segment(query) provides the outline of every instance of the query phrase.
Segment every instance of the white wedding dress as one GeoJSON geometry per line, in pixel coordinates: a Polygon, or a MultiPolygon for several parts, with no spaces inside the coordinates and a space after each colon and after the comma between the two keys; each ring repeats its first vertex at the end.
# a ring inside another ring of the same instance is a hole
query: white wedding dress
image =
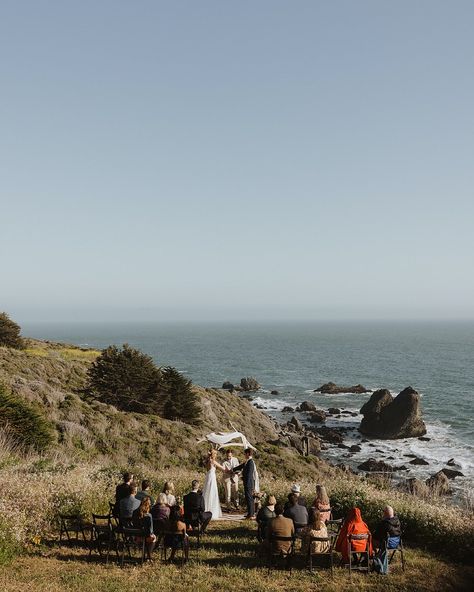
{"type": "Polygon", "coordinates": [[[206,474],[202,492],[205,506],[205,511],[208,511],[212,513],[212,520],[214,520],[222,518],[222,514],[218,491],[216,472],[216,467],[212,465],[206,474]]]}

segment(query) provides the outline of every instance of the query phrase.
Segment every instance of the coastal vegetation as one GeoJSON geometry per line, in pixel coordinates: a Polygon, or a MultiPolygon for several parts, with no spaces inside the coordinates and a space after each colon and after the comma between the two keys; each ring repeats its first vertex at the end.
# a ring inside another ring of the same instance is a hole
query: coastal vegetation
{"type": "Polygon", "coordinates": [[[0,312],[0,346],[4,346],[12,348],[21,349],[24,347],[24,342],[20,335],[21,329],[19,325],[12,320],[10,318],[6,312],[0,312]]]}
{"type": "MultiPolygon", "coordinates": [[[[472,508],[453,507],[444,497],[433,494],[426,499],[395,489],[390,482],[356,476],[332,467],[315,455],[303,456],[293,447],[280,440],[275,423],[243,397],[220,389],[203,388],[193,384],[173,368],[158,368],[148,360],[123,348],[108,351],[101,376],[103,380],[126,351],[127,362],[143,366],[140,381],[144,398],[150,393],[158,393],[163,406],[156,406],[156,413],[122,409],[119,404],[106,402],[90,380],[104,353],[46,341],[25,340],[25,350],[0,347],[1,417],[7,412],[17,423],[18,435],[30,431],[32,439],[38,426],[45,428],[43,446],[18,447],[19,439],[10,428],[1,430],[0,446],[0,563],[22,555],[0,575],[0,585],[7,590],[23,589],[23,575],[17,581],[19,564],[26,570],[37,589],[55,589],[77,589],[82,581],[90,589],[125,590],[128,573],[121,579],[119,570],[81,562],[63,562],[65,557],[84,558],[84,551],[59,549],[52,544],[57,538],[59,512],[77,512],[87,518],[94,512],[106,511],[122,470],[132,470],[138,479],[149,478],[155,493],[165,480],[173,480],[179,495],[186,492],[192,479],[204,473],[199,464],[206,450],[206,444],[196,444],[206,432],[233,428],[243,431],[257,448],[262,490],[282,500],[286,497],[291,482],[298,481],[306,498],[313,499],[315,483],[326,483],[335,515],[343,516],[352,505],[357,505],[371,528],[378,521],[382,507],[388,503],[395,508],[402,522],[409,563],[408,574],[395,573],[388,578],[392,589],[414,590],[461,589],[472,572],[464,565],[459,569],[449,562],[469,561],[472,556],[474,536],[472,508]],[[187,400],[195,405],[199,419],[179,417],[187,400]],[[440,585],[428,579],[415,586],[412,581],[428,570],[440,585]],[[156,379],[159,383],[156,391],[146,389],[156,379]],[[18,409],[27,409],[24,426],[18,409]]],[[[175,566],[158,567],[160,587],[186,588],[196,579],[195,590],[229,586],[241,590],[246,567],[254,568],[253,589],[280,589],[285,586],[286,576],[281,574],[270,577],[255,556],[256,544],[252,526],[218,526],[209,536],[198,561],[193,560],[182,574],[178,586],[174,585],[178,572],[175,566]]],[[[338,590],[347,584],[347,574],[337,569],[335,579],[329,583],[326,575],[313,578],[304,571],[291,582],[294,589],[307,590],[324,580],[325,589],[338,590]]],[[[385,583],[375,578],[356,578],[359,589],[381,590],[385,583]]],[[[155,568],[146,567],[135,576],[141,581],[155,568]]]]}

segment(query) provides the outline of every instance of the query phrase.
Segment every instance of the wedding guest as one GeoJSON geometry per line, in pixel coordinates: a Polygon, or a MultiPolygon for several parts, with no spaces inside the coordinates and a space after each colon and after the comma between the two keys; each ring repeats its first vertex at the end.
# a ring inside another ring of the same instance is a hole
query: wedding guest
{"type": "Polygon", "coordinates": [[[157,500],[156,504],[152,507],[151,512],[154,521],[159,521],[159,520],[163,521],[168,519],[170,514],[170,509],[167,502],[167,497],[165,493],[160,493],[157,500]]]}
{"type": "Polygon", "coordinates": [[[154,504],[154,500],[151,494],[151,493],[150,489],[151,485],[149,480],[143,480],[141,486],[142,484],[141,490],[137,492],[136,496],[136,500],[137,499],[141,501],[146,497],[150,497],[151,506],[155,505],[154,504]]]}
{"type": "Polygon", "coordinates": [[[165,525],[166,533],[164,539],[164,545],[171,548],[171,553],[169,561],[172,562],[178,549],[183,549],[186,562],[188,560],[189,546],[189,541],[188,536],[186,533],[186,525],[181,519],[179,508],[175,505],[171,509],[169,519],[165,525]]]}
{"type": "Polygon", "coordinates": [[[296,484],[292,485],[290,493],[288,495],[288,500],[289,501],[285,502],[284,510],[286,510],[290,507],[291,503],[290,498],[292,495],[296,496],[298,505],[301,505],[306,507],[307,505],[305,498],[301,495],[301,490],[300,485],[296,484]]]}
{"type": "Polygon", "coordinates": [[[267,539],[272,547],[272,551],[276,551],[287,555],[291,547],[291,541],[272,541],[271,538],[272,534],[284,537],[292,537],[295,533],[294,525],[292,520],[283,516],[283,506],[278,503],[275,506],[274,510],[276,517],[269,520],[267,530],[267,539]]]}
{"type": "Polygon", "coordinates": [[[329,541],[310,541],[311,537],[328,538],[327,528],[319,510],[315,509],[312,515],[310,522],[303,532],[302,553],[307,555],[310,544],[311,544],[311,554],[324,553],[329,552],[330,545],[329,541]]]}
{"type": "Polygon", "coordinates": [[[331,510],[330,501],[325,488],[323,485],[316,485],[316,496],[311,507],[320,512],[320,518],[326,523],[331,517],[331,510]]]}
{"type": "Polygon", "coordinates": [[[231,511],[231,503],[235,508],[239,508],[238,489],[238,475],[232,472],[239,464],[238,459],[233,456],[233,451],[230,449],[226,449],[226,459],[223,463],[224,470],[223,477],[223,482],[224,486],[227,510],[231,511]]]}
{"type": "Polygon", "coordinates": [[[272,495],[270,495],[267,500],[267,504],[258,511],[256,519],[258,524],[258,537],[260,541],[266,539],[266,534],[268,523],[270,520],[276,516],[275,511],[276,498],[272,495]]]}
{"type": "MultiPolygon", "coordinates": [[[[367,525],[362,519],[360,508],[354,507],[348,513],[340,531],[336,542],[335,549],[342,554],[342,559],[344,563],[349,563],[348,535],[353,534],[366,534],[370,535],[370,531],[367,525]]],[[[372,548],[370,536],[368,540],[352,541],[351,546],[351,552],[356,554],[355,560],[358,561],[357,553],[365,552],[368,544],[369,555],[372,556],[372,548]]]]}
{"type": "Polygon", "coordinates": [[[116,486],[115,495],[115,502],[113,512],[114,517],[119,517],[120,510],[119,505],[121,499],[128,496],[130,492],[129,487],[133,479],[133,474],[129,472],[125,472],[123,475],[123,482],[116,486]]]}
{"type": "Polygon", "coordinates": [[[388,537],[388,548],[395,548],[400,544],[401,530],[400,519],[394,514],[394,509],[390,506],[386,506],[383,511],[383,515],[382,519],[377,526],[374,533],[374,546],[378,548],[386,546],[388,537]]]}
{"type": "Polygon", "coordinates": [[[140,507],[140,501],[135,497],[137,492],[137,486],[133,481],[128,487],[129,494],[121,499],[119,503],[119,521],[122,526],[127,525],[132,519],[133,511],[140,507]]]}
{"type": "Polygon", "coordinates": [[[167,503],[170,508],[176,504],[176,499],[174,494],[175,492],[174,484],[172,482],[168,481],[164,483],[163,492],[166,495],[167,499],[167,503]]]}
{"type": "Polygon", "coordinates": [[[205,505],[203,496],[199,491],[199,482],[196,480],[192,480],[191,491],[183,497],[184,511],[184,519],[186,524],[192,526],[193,528],[197,527],[201,529],[201,533],[204,533],[208,525],[212,518],[212,512],[205,512],[205,505]]]}
{"type": "MultiPolygon", "coordinates": [[[[156,536],[153,531],[153,520],[150,512],[151,506],[151,500],[150,496],[145,496],[141,501],[140,506],[134,510],[132,517],[133,527],[142,529],[144,531],[147,556],[150,561],[151,559],[151,553],[154,548],[156,540],[156,536]]],[[[137,537],[137,542],[142,542],[143,538],[137,537]]]]}
{"type": "Polygon", "coordinates": [[[290,494],[289,501],[289,506],[284,512],[284,516],[291,519],[293,521],[297,535],[301,535],[303,529],[307,526],[308,522],[308,511],[306,507],[298,503],[298,496],[294,493],[290,494]]]}

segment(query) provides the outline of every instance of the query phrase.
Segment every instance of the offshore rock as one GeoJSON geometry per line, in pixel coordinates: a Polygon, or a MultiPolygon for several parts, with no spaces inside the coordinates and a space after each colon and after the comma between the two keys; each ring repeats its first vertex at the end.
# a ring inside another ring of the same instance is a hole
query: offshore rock
{"type": "Polygon", "coordinates": [[[394,468],[390,465],[381,460],[377,460],[373,458],[369,458],[369,459],[356,467],[360,470],[371,472],[393,472],[394,468]]]}
{"type": "Polygon", "coordinates": [[[326,413],[322,410],[317,410],[313,411],[308,414],[308,418],[311,423],[321,423],[325,421],[326,419],[326,413]]]}
{"type": "Polygon", "coordinates": [[[241,378],[240,385],[241,389],[245,391],[256,391],[260,389],[260,385],[257,380],[253,377],[243,377],[245,378],[241,378]]]}
{"type": "Polygon", "coordinates": [[[353,386],[339,386],[332,382],[329,382],[324,384],[318,388],[313,391],[318,392],[325,394],[329,394],[352,393],[361,394],[369,392],[373,392],[360,384],[353,386]]]}
{"type": "Polygon", "coordinates": [[[426,432],[426,427],[421,417],[420,406],[420,395],[411,387],[407,387],[394,398],[387,389],[381,389],[373,393],[369,401],[362,406],[360,412],[364,417],[361,422],[359,430],[363,434],[384,439],[392,439],[424,436],[426,432]]]}
{"type": "Polygon", "coordinates": [[[312,403],[307,401],[305,401],[301,403],[297,409],[297,411],[305,412],[316,411],[318,411],[317,410],[316,406],[312,403]]]}
{"type": "Polygon", "coordinates": [[[234,386],[231,382],[227,381],[225,381],[222,386],[222,389],[232,391],[234,390],[234,386]]]}
{"type": "Polygon", "coordinates": [[[442,470],[440,471],[426,480],[426,484],[430,489],[434,493],[438,495],[449,495],[451,492],[449,485],[449,480],[442,470]]]}

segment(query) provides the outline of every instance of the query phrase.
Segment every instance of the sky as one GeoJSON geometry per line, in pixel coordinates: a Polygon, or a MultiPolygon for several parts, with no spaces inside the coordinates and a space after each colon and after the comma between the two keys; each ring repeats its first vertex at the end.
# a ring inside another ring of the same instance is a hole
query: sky
{"type": "Polygon", "coordinates": [[[474,66],[474,2],[426,0],[331,0],[239,0],[107,1],[0,0],[0,308],[19,321],[86,320],[393,319],[474,319],[474,66]]]}

